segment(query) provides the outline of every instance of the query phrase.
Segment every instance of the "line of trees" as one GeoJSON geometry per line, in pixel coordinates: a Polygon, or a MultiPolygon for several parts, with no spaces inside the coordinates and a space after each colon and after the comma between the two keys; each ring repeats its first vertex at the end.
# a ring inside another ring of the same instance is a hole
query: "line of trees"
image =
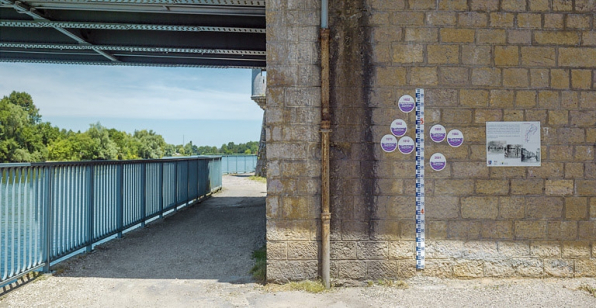
{"type": "Polygon", "coordinates": [[[99,123],[91,124],[88,130],[84,132],[61,129],[43,121],[38,108],[34,105],[32,97],[24,92],[13,92],[8,96],[4,96],[0,101],[0,162],[28,162],[53,161],[104,160],[154,159],[166,156],[218,154],[255,154],[258,150],[258,142],[251,142],[236,145],[232,142],[223,145],[219,148],[206,146],[196,146],[190,142],[184,145],[177,145],[167,144],[162,136],[151,130],[135,130],[132,134],[114,129],[108,129],[99,123]]]}
{"type": "Polygon", "coordinates": [[[182,155],[199,155],[222,154],[257,154],[259,145],[259,143],[255,141],[251,141],[246,143],[235,144],[234,142],[229,142],[228,144],[224,144],[219,148],[212,146],[199,146],[193,145],[192,141],[184,145],[179,145],[175,147],[175,152],[182,155]]]}

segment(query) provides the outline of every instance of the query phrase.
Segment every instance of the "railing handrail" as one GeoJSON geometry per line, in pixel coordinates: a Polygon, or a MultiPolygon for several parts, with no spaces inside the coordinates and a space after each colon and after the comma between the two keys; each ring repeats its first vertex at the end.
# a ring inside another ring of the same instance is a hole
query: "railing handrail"
{"type": "Polygon", "coordinates": [[[215,155],[202,155],[198,156],[193,156],[171,157],[156,159],[148,159],[126,160],[97,160],[75,161],[58,161],[22,163],[0,163],[0,168],[36,167],[65,166],[78,166],[101,165],[113,164],[114,165],[123,164],[152,163],[168,161],[177,161],[204,160],[221,158],[223,156],[215,155]]]}

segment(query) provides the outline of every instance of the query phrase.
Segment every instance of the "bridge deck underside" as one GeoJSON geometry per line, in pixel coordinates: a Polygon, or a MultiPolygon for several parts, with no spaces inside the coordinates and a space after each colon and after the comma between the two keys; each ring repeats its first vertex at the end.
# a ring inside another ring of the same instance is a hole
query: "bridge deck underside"
{"type": "Polygon", "coordinates": [[[176,66],[265,68],[265,1],[237,0],[194,0],[180,1],[168,0],[136,1],[132,0],[122,1],[99,0],[91,1],[57,0],[34,0],[24,1],[0,0],[0,61],[119,65],[176,66]]]}

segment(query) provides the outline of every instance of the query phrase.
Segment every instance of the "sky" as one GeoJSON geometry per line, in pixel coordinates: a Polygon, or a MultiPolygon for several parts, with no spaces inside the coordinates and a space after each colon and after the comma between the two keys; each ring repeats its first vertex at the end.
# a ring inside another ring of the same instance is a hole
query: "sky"
{"type": "Polygon", "coordinates": [[[26,92],[31,95],[42,116],[42,120],[60,128],[84,131],[88,129],[89,124],[100,122],[103,126],[131,133],[135,130],[150,129],[162,135],[167,143],[178,144],[191,141],[196,145],[220,146],[227,142],[242,143],[259,140],[261,128],[263,112],[251,98],[251,69],[237,69],[177,68],[101,66],[15,63],[0,63],[0,97],[7,96],[13,91],[26,92]]]}

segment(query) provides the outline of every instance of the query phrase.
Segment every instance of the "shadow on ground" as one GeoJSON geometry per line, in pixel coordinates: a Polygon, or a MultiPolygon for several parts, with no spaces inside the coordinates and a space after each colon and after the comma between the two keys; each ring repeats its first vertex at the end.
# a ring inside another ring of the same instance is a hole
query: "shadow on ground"
{"type": "Polygon", "coordinates": [[[56,268],[60,276],[71,277],[128,278],[139,279],[204,279],[235,283],[243,283],[253,281],[249,271],[254,263],[250,258],[253,251],[265,244],[265,197],[238,197],[230,196],[224,191],[201,203],[181,210],[176,214],[154,222],[145,227],[125,234],[124,238],[114,240],[97,247],[94,252],[58,264],[56,268]]]}

